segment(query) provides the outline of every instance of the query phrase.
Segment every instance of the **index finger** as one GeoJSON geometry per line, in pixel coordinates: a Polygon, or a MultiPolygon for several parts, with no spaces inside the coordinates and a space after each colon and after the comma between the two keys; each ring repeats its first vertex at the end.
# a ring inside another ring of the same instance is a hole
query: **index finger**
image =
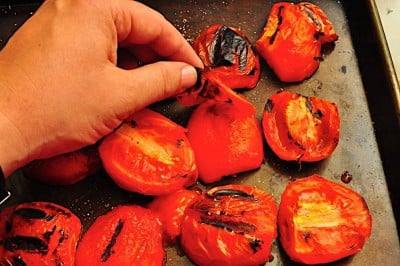
{"type": "Polygon", "coordinates": [[[184,38],[178,30],[163,16],[158,12],[138,2],[125,0],[119,1],[112,1],[114,8],[112,9],[114,22],[117,32],[118,43],[122,46],[131,47],[137,45],[141,46],[146,45],[155,53],[160,57],[176,61],[181,61],[199,67],[203,67],[203,64],[191,46],[184,38]]]}

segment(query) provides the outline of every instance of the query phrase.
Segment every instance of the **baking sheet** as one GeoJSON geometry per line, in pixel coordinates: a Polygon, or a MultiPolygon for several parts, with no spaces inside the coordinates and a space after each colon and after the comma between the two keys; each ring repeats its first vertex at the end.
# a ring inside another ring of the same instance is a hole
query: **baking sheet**
{"type": "MultiPolygon", "coordinates": [[[[364,197],[370,209],[373,220],[372,234],[362,252],[331,265],[397,265],[400,260],[399,241],[382,162],[371,117],[370,106],[367,96],[369,88],[365,86],[364,69],[360,64],[363,60],[353,46],[354,37],[351,33],[352,17],[348,15],[347,3],[338,1],[316,0],[311,2],[320,6],[331,20],[339,36],[339,40],[329,49],[317,72],[309,79],[301,83],[289,84],[279,82],[267,65],[262,61],[262,72],[260,81],[255,89],[241,92],[253,103],[257,110],[257,116],[260,120],[266,99],[280,88],[311,96],[315,96],[335,102],[338,106],[341,118],[341,135],[338,147],[331,157],[321,162],[308,164],[303,163],[300,169],[299,164],[282,162],[265,146],[265,161],[260,169],[240,174],[234,178],[226,179],[220,183],[232,182],[257,186],[272,194],[278,203],[284,188],[293,179],[307,176],[315,173],[340,183],[340,177],[345,170],[353,175],[353,180],[348,185],[364,197]]],[[[85,230],[97,216],[104,213],[116,205],[135,202],[141,204],[148,202],[151,198],[123,191],[116,186],[104,172],[72,186],[58,187],[47,186],[35,183],[24,178],[18,171],[6,181],[13,195],[8,205],[24,201],[45,200],[54,202],[69,208],[81,218],[85,230]]],[[[205,27],[215,23],[221,23],[240,28],[253,44],[261,32],[272,4],[277,1],[259,0],[236,1],[232,0],[216,1],[207,0],[199,1],[154,1],[144,2],[163,13],[181,32],[188,41],[192,41],[205,27]]],[[[9,5],[0,8],[0,46],[4,45],[9,37],[33,12],[37,8],[37,4],[9,5]]],[[[181,125],[186,125],[192,109],[181,106],[174,100],[170,99],[151,107],[166,115],[181,125]]],[[[180,250],[174,247],[167,247],[167,265],[191,265],[180,250]]],[[[272,249],[274,260],[267,265],[294,265],[282,251],[278,241],[274,241],[272,249]]],[[[376,74],[370,73],[372,79],[383,69],[377,69],[376,74]]],[[[362,9],[358,12],[367,12],[362,9]]]]}

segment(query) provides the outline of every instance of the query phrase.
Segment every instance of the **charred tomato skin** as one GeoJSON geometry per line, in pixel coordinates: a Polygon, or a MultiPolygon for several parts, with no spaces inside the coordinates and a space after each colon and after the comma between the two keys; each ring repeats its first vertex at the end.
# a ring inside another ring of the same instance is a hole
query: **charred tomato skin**
{"type": "Polygon", "coordinates": [[[208,27],[194,40],[193,45],[194,49],[202,60],[206,71],[211,71],[215,77],[223,82],[227,86],[233,89],[244,88],[250,89],[255,87],[259,80],[260,76],[260,64],[258,54],[253,48],[250,42],[243,32],[237,28],[228,26],[221,24],[215,24],[208,27]]]}
{"type": "Polygon", "coordinates": [[[185,253],[191,261],[198,265],[260,265],[270,260],[270,250],[272,241],[276,238],[277,234],[276,218],[277,216],[277,207],[275,202],[271,195],[254,187],[243,185],[226,185],[213,188],[209,190],[200,198],[187,208],[182,224],[181,245],[185,253]]]}
{"type": "Polygon", "coordinates": [[[264,154],[261,126],[255,115],[255,110],[251,103],[246,100],[243,96],[235,94],[228,101],[210,100],[204,102],[197,107],[193,112],[190,118],[187,126],[188,132],[188,138],[194,150],[199,173],[199,179],[205,183],[212,183],[220,180],[225,176],[231,175],[259,168],[263,162],[264,154]]]}
{"type": "Polygon", "coordinates": [[[256,43],[256,48],[258,52],[265,60],[281,81],[288,82],[299,82],[311,76],[317,69],[322,59],[321,49],[323,44],[336,41],[338,37],[332,24],[322,10],[317,6],[313,4],[305,2],[297,4],[286,2],[280,2],[273,5],[262,33],[256,43]]]}
{"type": "Polygon", "coordinates": [[[79,150],[64,154],[59,155],[46,159],[35,160],[23,168],[23,173],[25,177],[47,184],[54,185],[72,185],[93,175],[99,172],[101,168],[101,162],[98,153],[97,146],[92,145],[79,150]]]}
{"type": "Polygon", "coordinates": [[[333,262],[354,254],[360,251],[371,234],[372,220],[371,215],[363,198],[356,192],[350,188],[317,175],[313,175],[308,177],[296,180],[288,185],[282,194],[278,214],[278,221],[279,239],[285,251],[293,261],[308,264],[317,264],[333,262]]]}
{"type": "Polygon", "coordinates": [[[186,136],[186,129],[182,127],[166,117],[156,112],[149,109],[143,109],[130,117],[114,132],[104,138],[99,147],[99,153],[104,168],[117,185],[129,191],[136,192],[146,195],[163,195],[191,185],[197,181],[198,173],[193,150],[186,136]]]}
{"type": "Polygon", "coordinates": [[[176,243],[181,233],[181,223],[183,219],[186,208],[192,204],[196,199],[200,197],[201,191],[183,188],[179,190],[166,195],[159,196],[154,199],[146,206],[151,210],[155,212],[158,216],[162,224],[164,239],[165,244],[176,243]]]}
{"type": "Polygon", "coordinates": [[[165,258],[165,254],[162,244],[162,233],[161,224],[157,217],[152,211],[137,205],[120,205],[96,219],[83,236],[78,246],[76,257],[76,265],[103,265],[117,265],[121,266],[128,265],[163,265],[165,258]]]}
{"type": "Polygon", "coordinates": [[[313,162],[319,161],[328,158],[336,148],[339,141],[340,129],[340,119],[338,109],[335,104],[326,100],[314,97],[308,97],[288,91],[278,91],[270,97],[267,101],[263,112],[262,121],[263,134],[269,146],[276,155],[281,159],[286,161],[313,162]]]}
{"type": "Polygon", "coordinates": [[[38,201],[23,203],[11,206],[4,209],[0,212],[0,265],[68,265],[70,266],[75,265],[75,257],[76,249],[81,232],[82,227],[80,219],[68,209],[55,203],[38,201]]]}

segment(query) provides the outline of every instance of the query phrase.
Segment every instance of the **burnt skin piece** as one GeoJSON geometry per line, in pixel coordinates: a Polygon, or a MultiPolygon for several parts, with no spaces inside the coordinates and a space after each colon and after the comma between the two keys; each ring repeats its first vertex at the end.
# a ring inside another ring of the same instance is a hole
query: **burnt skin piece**
{"type": "Polygon", "coordinates": [[[299,82],[311,76],[318,68],[320,63],[323,59],[322,52],[322,45],[336,41],[338,37],[332,24],[322,10],[317,6],[313,4],[305,2],[296,4],[285,2],[281,2],[273,5],[262,33],[256,43],[256,49],[272,69],[280,80],[286,82],[299,82]]]}
{"type": "Polygon", "coordinates": [[[193,47],[203,62],[205,67],[205,71],[212,71],[215,77],[222,81],[225,85],[233,89],[245,88],[250,89],[255,87],[259,80],[260,76],[260,67],[259,58],[246,36],[239,29],[220,24],[215,24],[207,28],[197,37],[193,43],[193,47]]]}
{"type": "Polygon", "coordinates": [[[1,211],[0,216],[0,265],[74,265],[76,248],[80,235],[82,226],[78,217],[73,214],[70,210],[56,204],[48,202],[31,202],[12,206],[1,211]]]}
{"type": "Polygon", "coordinates": [[[185,217],[182,223],[181,242],[182,247],[187,256],[197,265],[260,265],[265,263],[271,259],[270,250],[272,241],[277,235],[276,221],[277,217],[277,207],[275,202],[271,195],[266,192],[253,187],[235,184],[215,187],[206,192],[202,197],[198,199],[186,209],[185,217]]]}

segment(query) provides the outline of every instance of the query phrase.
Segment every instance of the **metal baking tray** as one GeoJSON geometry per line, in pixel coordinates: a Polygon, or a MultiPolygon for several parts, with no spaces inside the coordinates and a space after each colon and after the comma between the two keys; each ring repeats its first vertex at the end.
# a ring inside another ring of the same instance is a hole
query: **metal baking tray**
{"type": "MultiPolygon", "coordinates": [[[[333,23],[340,38],[325,57],[318,70],[311,78],[301,83],[289,84],[279,82],[267,65],[262,62],[262,73],[260,81],[255,89],[241,92],[253,103],[257,110],[257,116],[260,120],[265,102],[270,95],[281,88],[306,95],[320,97],[335,102],[338,106],[341,117],[341,135],[338,147],[330,158],[317,163],[303,164],[301,170],[296,163],[285,163],[276,158],[269,149],[265,146],[265,161],[260,169],[240,174],[236,177],[227,179],[220,183],[233,182],[257,186],[272,194],[278,203],[283,189],[292,179],[306,176],[316,173],[340,183],[340,178],[343,172],[347,171],[353,175],[353,180],[347,185],[364,196],[373,217],[372,235],[360,253],[330,265],[396,265],[400,262],[400,250],[396,223],[399,219],[400,182],[395,179],[400,175],[397,161],[400,157],[399,102],[398,84],[379,20],[374,0],[347,1],[309,0],[321,7],[333,23]]],[[[6,181],[13,197],[6,204],[10,205],[18,202],[43,200],[58,203],[70,209],[80,217],[86,230],[95,218],[119,204],[132,203],[144,204],[152,198],[127,192],[117,187],[104,172],[71,186],[58,187],[42,185],[25,179],[19,170],[6,181]]],[[[145,3],[158,10],[178,28],[190,43],[206,27],[216,22],[240,28],[253,44],[261,32],[272,4],[279,1],[265,0],[261,1],[251,0],[244,1],[226,0],[154,1],[146,0],[145,3]]],[[[7,40],[20,25],[34,13],[41,2],[9,1],[0,6],[0,47],[4,46],[7,40]]],[[[175,100],[171,99],[150,106],[182,125],[186,125],[192,109],[180,106],[175,100]]],[[[167,247],[167,265],[192,265],[177,247],[167,247]]],[[[285,254],[276,240],[271,248],[274,260],[267,265],[294,265],[285,254]]]]}

